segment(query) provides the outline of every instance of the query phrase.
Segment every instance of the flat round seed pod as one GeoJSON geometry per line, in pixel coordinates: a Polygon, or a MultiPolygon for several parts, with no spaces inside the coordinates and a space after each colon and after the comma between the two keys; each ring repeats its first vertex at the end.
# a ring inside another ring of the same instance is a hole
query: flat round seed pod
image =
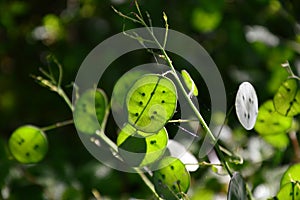
{"type": "Polygon", "coordinates": [[[282,84],[275,95],[273,100],[276,111],[283,115],[290,117],[292,117],[299,114],[300,112],[300,92],[298,82],[298,80],[294,79],[289,79],[282,83],[282,84]]]}
{"type": "Polygon", "coordinates": [[[291,126],[292,124],[292,117],[287,117],[280,114],[275,110],[274,105],[272,100],[269,100],[262,104],[259,109],[259,112],[255,126],[255,131],[256,131],[261,135],[268,135],[285,133],[291,126]]]}
{"type": "Polygon", "coordinates": [[[169,140],[168,145],[168,147],[167,147],[170,153],[170,156],[180,159],[182,163],[184,163],[187,170],[191,172],[192,172],[196,171],[199,167],[199,163],[196,157],[185,148],[185,146],[178,142],[174,140],[169,140]]]}
{"type": "Polygon", "coordinates": [[[187,192],[189,188],[190,184],[190,175],[188,171],[186,170],[185,166],[179,159],[172,157],[164,157],[158,164],[158,170],[153,172],[153,181],[155,188],[156,191],[162,199],[175,200],[182,198],[183,194],[187,192]]]}
{"type": "Polygon", "coordinates": [[[47,152],[48,148],[48,142],[46,136],[42,130],[34,126],[28,125],[24,125],[26,126],[22,126],[15,130],[9,139],[9,148],[11,153],[16,160],[21,163],[27,164],[31,164],[36,163],[42,160],[45,156],[47,152]]]}
{"type": "Polygon", "coordinates": [[[300,164],[296,164],[291,166],[290,166],[283,175],[281,181],[280,186],[281,184],[281,188],[282,187],[286,184],[288,183],[297,181],[300,182],[300,164]]]}
{"type": "Polygon", "coordinates": [[[141,131],[136,130],[134,127],[129,124],[126,124],[119,134],[117,140],[117,144],[119,148],[119,152],[122,157],[126,163],[132,167],[140,167],[148,165],[158,160],[164,153],[167,147],[168,139],[168,135],[166,129],[162,128],[158,133],[150,135],[141,131]]]}
{"type": "Polygon", "coordinates": [[[290,182],[281,187],[276,197],[272,198],[275,200],[300,200],[300,186],[299,182],[290,182]]]}
{"type": "Polygon", "coordinates": [[[177,103],[177,94],[175,86],[173,82],[168,78],[155,74],[149,74],[144,76],[135,82],[129,91],[126,100],[126,104],[128,112],[128,122],[137,129],[146,133],[156,133],[164,127],[167,122],[173,115],[175,111],[177,103]]]}
{"type": "Polygon", "coordinates": [[[254,87],[248,82],[243,82],[239,87],[236,97],[235,105],[237,117],[242,125],[246,130],[250,130],[254,127],[256,120],[258,112],[258,101],[256,93],[254,87]]]}
{"type": "Polygon", "coordinates": [[[106,116],[107,101],[107,97],[103,91],[99,89],[95,90],[91,89],[84,92],[80,97],[76,103],[73,115],[76,128],[80,133],[89,134],[95,134],[95,133],[101,126],[103,121],[106,116]]]}

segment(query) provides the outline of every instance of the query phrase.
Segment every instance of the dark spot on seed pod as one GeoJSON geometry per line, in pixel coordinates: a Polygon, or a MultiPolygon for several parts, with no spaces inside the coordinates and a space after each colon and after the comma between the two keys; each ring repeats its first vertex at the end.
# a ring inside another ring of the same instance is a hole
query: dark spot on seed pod
{"type": "Polygon", "coordinates": [[[23,138],[17,143],[20,145],[22,145],[25,141],[23,138]]]}
{"type": "Polygon", "coordinates": [[[35,151],[36,150],[40,147],[39,146],[37,143],[34,147],[35,151]]]}

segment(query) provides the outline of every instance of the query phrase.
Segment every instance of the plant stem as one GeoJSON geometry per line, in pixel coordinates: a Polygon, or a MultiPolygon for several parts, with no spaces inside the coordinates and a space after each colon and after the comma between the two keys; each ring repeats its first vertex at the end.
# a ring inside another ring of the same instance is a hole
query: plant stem
{"type": "Polygon", "coordinates": [[[174,73],[172,73],[175,78],[176,81],[190,107],[191,107],[194,113],[202,126],[204,130],[209,136],[212,141],[213,144],[217,144],[214,147],[216,151],[216,152],[225,168],[231,178],[232,176],[232,174],[226,161],[224,156],[219,147],[216,139],[209,128],[202,116],[192,101],[189,97],[185,90],[183,85],[180,80],[173,65],[171,60],[165,50],[157,40],[154,34],[149,30],[150,33],[155,42],[158,46],[162,52],[166,59],[168,64],[173,72],[174,73]]]}
{"type": "Polygon", "coordinates": [[[185,123],[199,121],[195,119],[176,119],[174,120],[169,120],[168,123],[185,123]]]}
{"type": "MultiPolygon", "coordinates": [[[[208,126],[200,113],[193,103],[189,96],[186,92],[183,85],[180,80],[173,65],[171,60],[164,49],[157,40],[153,33],[154,32],[150,32],[151,35],[158,46],[162,52],[166,59],[168,64],[173,72],[174,73],[172,73],[180,88],[183,93],[184,96],[189,105],[198,119],[204,130],[209,136],[213,143],[214,145],[215,143],[214,148],[217,154],[226,170],[230,177],[232,177],[233,176],[228,164],[226,161],[225,157],[221,150],[215,137],[208,126]]],[[[246,183],[247,197],[251,200],[253,199],[250,189],[246,183]]]]}
{"type": "Polygon", "coordinates": [[[161,199],[157,193],[156,192],[154,187],[152,183],[148,178],[141,170],[136,168],[135,170],[139,175],[144,182],[153,193],[158,199],[161,199]]]}
{"type": "Polygon", "coordinates": [[[47,131],[61,127],[75,123],[72,121],[74,120],[66,120],[68,121],[58,122],[52,125],[45,127],[41,128],[42,131],[47,131]]]}
{"type": "Polygon", "coordinates": [[[282,67],[286,69],[290,76],[288,77],[290,78],[294,78],[298,80],[300,80],[300,78],[294,74],[293,70],[292,70],[288,61],[284,62],[286,63],[281,64],[282,67]]]}
{"type": "MultiPolygon", "coordinates": [[[[180,80],[173,65],[171,60],[165,50],[157,40],[153,32],[149,32],[158,46],[162,52],[166,59],[168,64],[173,72],[174,73],[172,73],[184,96],[189,105],[198,119],[204,130],[209,136],[212,141],[213,144],[215,144],[214,147],[215,150],[222,163],[230,177],[234,176],[233,175],[226,160],[224,155],[221,150],[215,137],[208,126],[200,113],[193,103],[189,96],[185,90],[183,85],[180,80]]],[[[250,200],[254,200],[251,192],[250,189],[246,183],[246,185],[247,195],[250,200]]]]}
{"type": "Polygon", "coordinates": [[[108,137],[105,135],[104,131],[96,131],[96,135],[98,135],[105,143],[111,147],[114,152],[114,153],[118,153],[118,148],[116,144],[108,137]]]}
{"type": "MultiPolygon", "coordinates": [[[[150,180],[148,178],[141,170],[137,168],[133,168],[139,175],[144,182],[147,186],[153,193],[158,199],[161,199],[157,193],[156,192],[154,186],[150,180]]],[[[108,137],[107,137],[103,131],[97,131],[96,133],[105,143],[111,147],[115,154],[118,154],[118,148],[116,144],[108,137]]]]}
{"type": "MultiPolygon", "coordinates": [[[[114,9],[116,13],[123,17],[143,25],[145,27],[152,37],[154,41],[158,47],[161,51],[168,64],[171,69],[173,75],[178,85],[190,107],[191,107],[199,122],[202,126],[205,132],[209,136],[211,140],[214,145],[214,148],[217,154],[230,177],[232,177],[233,176],[228,164],[226,160],[224,155],[220,149],[219,145],[217,140],[206,123],[202,116],[191,100],[179,78],[173,65],[171,60],[167,54],[165,50],[165,47],[167,38],[168,28],[167,17],[164,13],[164,18],[166,26],[166,32],[163,44],[163,46],[161,45],[155,36],[152,30],[152,27],[149,27],[143,19],[137,2],[135,1],[136,6],[139,13],[139,15],[137,14],[134,16],[138,19],[134,19],[125,15],[118,11],[114,9]]],[[[247,184],[246,185],[247,195],[250,200],[254,199],[253,198],[251,191],[247,184]]],[[[294,79],[295,78],[293,73],[292,75],[294,79]]],[[[156,194],[155,191],[154,189],[154,194],[156,194]]],[[[296,78],[300,79],[299,77],[296,78]]],[[[145,183],[147,184],[146,180],[145,183]]]]}
{"type": "Polygon", "coordinates": [[[247,198],[248,196],[249,200],[254,200],[254,196],[253,198],[252,193],[248,185],[249,184],[246,184],[247,198]]]}
{"type": "Polygon", "coordinates": [[[70,100],[66,94],[65,93],[63,89],[59,86],[57,86],[57,92],[64,100],[67,104],[69,108],[70,108],[73,113],[74,109],[74,108],[70,100]]]}
{"type": "Polygon", "coordinates": [[[300,152],[299,143],[297,139],[296,132],[297,131],[291,131],[290,133],[289,131],[289,136],[291,140],[295,155],[295,160],[296,162],[300,162],[300,152]]]}

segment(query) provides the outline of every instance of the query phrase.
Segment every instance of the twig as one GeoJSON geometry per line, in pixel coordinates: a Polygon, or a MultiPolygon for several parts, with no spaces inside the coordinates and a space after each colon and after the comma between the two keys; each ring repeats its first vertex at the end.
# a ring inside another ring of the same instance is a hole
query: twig
{"type": "Polygon", "coordinates": [[[296,162],[300,162],[300,152],[299,143],[296,135],[296,131],[291,131],[290,133],[289,131],[289,136],[291,140],[295,155],[295,160],[296,162]]]}
{"type": "Polygon", "coordinates": [[[294,78],[300,80],[300,78],[294,74],[294,72],[292,70],[288,61],[284,62],[286,63],[281,64],[282,67],[286,69],[286,71],[290,74],[289,78],[294,78]]]}
{"type": "Polygon", "coordinates": [[[67,120],[65,121],[56,123],[52,125],[46,127],[42,127],[41,130],[43,131],[47,131],[61,127],[69,125],[74,123],[73,120],[67,120]]]}

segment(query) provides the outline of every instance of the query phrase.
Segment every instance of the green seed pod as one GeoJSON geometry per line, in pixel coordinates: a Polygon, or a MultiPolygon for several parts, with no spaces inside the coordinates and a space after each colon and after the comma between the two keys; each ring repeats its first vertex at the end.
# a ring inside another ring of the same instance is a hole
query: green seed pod
{"type": "Polygon", "coordinates": [[[42,160],[45,156],[47,152],[48,148],[48,142],[46,136],[42,130],[34,126],[29,125],[25,125],[20,127],[14,131],[9,140],[9,148],[11,153],[16,160],[21,163],[27,164],[31,164],[36,163],[42,160]]]}

